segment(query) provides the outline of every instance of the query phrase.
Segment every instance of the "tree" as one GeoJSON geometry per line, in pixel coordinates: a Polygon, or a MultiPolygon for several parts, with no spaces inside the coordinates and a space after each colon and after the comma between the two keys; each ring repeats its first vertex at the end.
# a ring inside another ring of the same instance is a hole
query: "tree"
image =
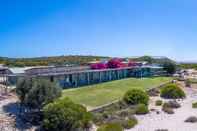
{"type": "Polygon", "coordinates": [[[90,126],[90,122],[92,118],[91,114],[88,112],[87,112],[86,108],[81,105],[73,103],[70,99],[66,98],[62,99],[59,99],[51,103],[44,107],[44,118],[42,126],[44,131],[74,131],[78,130],[80,131],[84,129],[88,129],[90,126]]]}
{"type": "Polygon", "coordinates": [[[108,66],[104,63],[96,63],[91,65],[91,69],[106,69],[107,67],[108,66]]]}
{"type": "Polygon", "coordinates": [[[27,79],[22,79],[17,83],[16,92],[21,102],[21,104],[31,109],[35,109],[39,111],[46,105],[51,102],[55,99],[61,96],[61,88],[55,83],[53,83],[47,80],[41,79],[35,79],[25,78],[27,79]]]}
{"type": "Polygon", "coordinates": [[[171,62],[165,62],[163,65],[163,69],[169,74],[174,74],[176,71],[177,67],[175,63],[171,62]]]}
{"type": "Polygon", "coordinates": [[[123,63],[122,64],[122,59],[116,58],[109,60],[107,64],[107,67],[110,68],[117,68],[126,67],[127,65],[123,63]]]}

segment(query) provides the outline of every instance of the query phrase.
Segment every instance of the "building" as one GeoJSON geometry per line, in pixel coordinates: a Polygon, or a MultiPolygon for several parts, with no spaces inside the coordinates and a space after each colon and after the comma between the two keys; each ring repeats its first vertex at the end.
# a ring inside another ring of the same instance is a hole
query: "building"
{"type": "Polygon", "coordinates": [[[56,67],[58,66],[41,67],[21,68],[10,69],[11,73],[8,74],[8,79],[10,84],[16,84],[17,80],[21,77],[42,78],[50,80],[52,82],[58,82],[61,87],[66,88],[78,87],[81,86],[88,85],[105,82],[115,80],[132,77],[139,77],[137,78],[155,76],[161,75],[165,75],[165,71],[163,71],[163,68],[158,66],[150,66],[144,65],[146,66],[142,66],[124,67],[111,69],[107,68],[108,69],[100,69],[94,70],[87,66],[68,67],[64,66],[56,67]]]}

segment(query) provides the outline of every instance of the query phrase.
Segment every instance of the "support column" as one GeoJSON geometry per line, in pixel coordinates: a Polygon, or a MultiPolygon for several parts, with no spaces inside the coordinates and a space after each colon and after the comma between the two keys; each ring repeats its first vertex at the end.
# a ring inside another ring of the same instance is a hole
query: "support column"
{"type": "Polygon", "coordinates": [[[101,72],[99,72],[99,82],[101,82],[101,72]]]}
{"type": "Polygon", "coordinates": [[[77,87],[78,85],[78,74],[76,74],[75,86],[77,87]]]}
{"type": "Polygon", "coordinates": [[[90,83],[90,76],[89,72],[87,72],[87,76],[88,86],[90,83]]]}

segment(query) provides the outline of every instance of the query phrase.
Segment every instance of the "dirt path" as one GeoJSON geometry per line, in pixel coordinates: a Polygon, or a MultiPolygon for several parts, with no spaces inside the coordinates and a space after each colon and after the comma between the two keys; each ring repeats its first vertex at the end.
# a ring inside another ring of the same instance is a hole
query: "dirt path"
{"type": "Polygon", "coordinates": [[[152,101],[150,107],[151,108],[158,110],[160,113],[161,114],[157,114],[154,110],[154,112],[150,112],[149,114],[141,116],[136,116],[139,122],[137,126],[135,128],[125,131],[154,131],[158,129],[168,129],[168,131],[196,131],[197,129],[197,123],[191,124],[193,123],[186,123],[184,122],[188,117],[193,116],[197,116],[197,109],[193,109],[192,107],[192,103],[195,102],[197,102],[197,88],[196,87],[192,88],[184,88],[187,98],[178,102],[181,104],[181,108],[177,109],[175,109],[175,114],[171,115],[169,115],[161,111],[161,107],[155,107],[154,104],[155,100],[161,98],[152,98],[151,101],[152,101]]]}

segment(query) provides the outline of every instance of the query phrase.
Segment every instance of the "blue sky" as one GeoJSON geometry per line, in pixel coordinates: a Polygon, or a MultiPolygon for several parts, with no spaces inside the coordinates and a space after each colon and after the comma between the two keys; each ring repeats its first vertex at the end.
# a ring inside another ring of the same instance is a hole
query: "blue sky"
{"type": "Polygon", "coordinates": [[[143,55],[166,56],[180,61],[187,60],[197,60],[197,15],[196,0],[54,0],[0,0],[0,56],[15,57],[32,57],[43,56],[66,55],[91,55],[114,56],[139,56],[143,55]]]}

